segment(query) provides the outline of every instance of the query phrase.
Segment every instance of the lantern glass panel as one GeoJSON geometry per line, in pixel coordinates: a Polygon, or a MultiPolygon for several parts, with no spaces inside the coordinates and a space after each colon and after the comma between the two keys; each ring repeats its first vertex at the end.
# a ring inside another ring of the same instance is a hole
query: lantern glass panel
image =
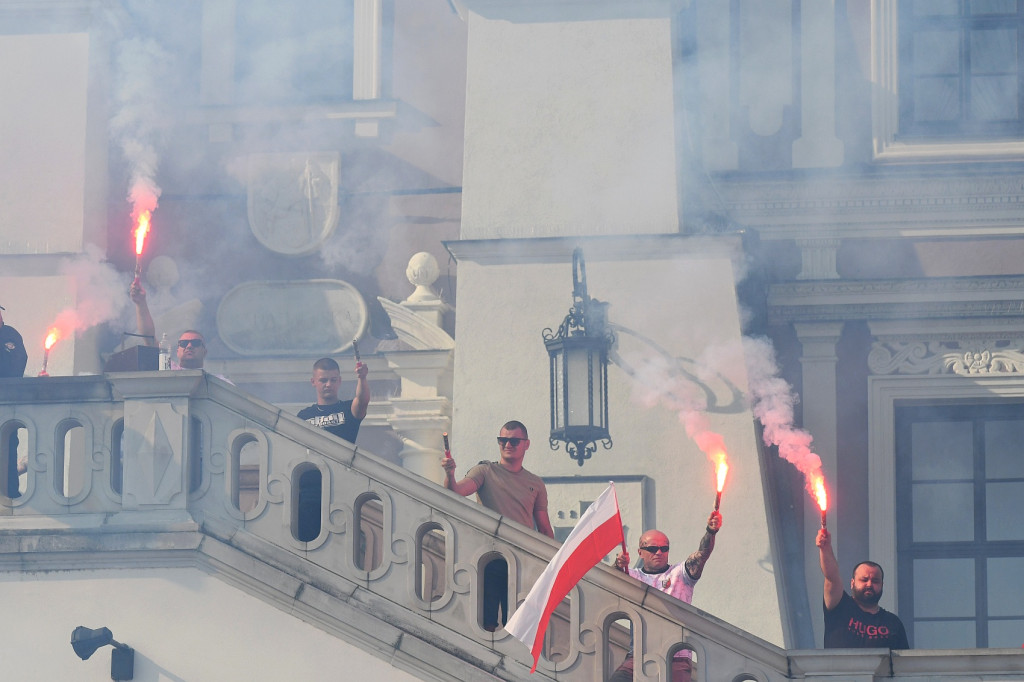
{"type": "Polygon", "coordinates": [[[594,367],[590,349],[586,348],[579,348],[566,352],[566,377],[569,389],[566,399],[567,407],[567,426],[591,425],[593,423],[591,413],[591,397],[593,393],[594,379],[593,375],[594,367]]]}
{"type": "Polygon", "coordinates": [[[565,384],[565,373],[563,364],[564,354],[560,347],[558,350],[552,350],[551,359],[552,403],[552,431],[562,431],[565,426],[565,402],[564,398],[565,384]]]}

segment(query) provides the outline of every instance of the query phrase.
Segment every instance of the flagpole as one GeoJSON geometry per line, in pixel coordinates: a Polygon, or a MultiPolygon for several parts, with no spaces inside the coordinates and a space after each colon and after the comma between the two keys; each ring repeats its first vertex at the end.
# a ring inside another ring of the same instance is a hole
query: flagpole
{"type": "MultiPolygon", "coordinates": [[[[609,481],[609,484],[612,489],[613,496],[615,501],[615,505],[616,509],[620,509],[619,508],[617,497],[617,490],[616,492],[614,481],[609,481]]],[[[621,546],[623,554],[628,554],[624,537],[624,530],[621,534],[621,546]]],[[[621,528],[621,523],[620,524],[620,530],[621,528]]]]}

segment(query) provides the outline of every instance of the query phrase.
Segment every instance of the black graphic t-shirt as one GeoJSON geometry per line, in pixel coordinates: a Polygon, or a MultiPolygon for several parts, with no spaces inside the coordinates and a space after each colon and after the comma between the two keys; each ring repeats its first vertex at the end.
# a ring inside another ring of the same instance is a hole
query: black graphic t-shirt
{"type": "Polygon", "coordinates": [[[910,649],[907,635],[902,623],[896,615],[881,608],[874,614],[862,610],[845,590],[839,603],[832,611],[824,608],[824,619],[825,625],[824,648],[875,648],[910,649]]]}
{"type": "Polygon", "coordinates": [[[353,401],[341,401],[326,406],[315,404],[301,410],[297,416],[316,427],[323,428],[333,434],[354,444],[356,440],[361,420],[356,418],[352,413],[351,409],[353,401]]]}

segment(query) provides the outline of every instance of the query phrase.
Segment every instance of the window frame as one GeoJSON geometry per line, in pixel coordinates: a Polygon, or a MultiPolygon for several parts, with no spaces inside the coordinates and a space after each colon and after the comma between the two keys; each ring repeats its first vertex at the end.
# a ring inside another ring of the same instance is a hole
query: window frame
{"type": "Polygon", "coordinates": [[[974,400],[955,403],[896,405],[895,413],[897,548],[899,571],[897,576],[901,591],[898,611],[912,640],[917,643],[916,627],[919,622],[972,622],[975,635],[975,646],[966,648],[989,648],[989,625],[994,621],[1022,620],[1024,612],[1010,616],[993,616],[989,613],[988,574],[988,560],[1003,558],[1024,558],[1024,540],[988,540],[987,535],[987,485],[992,479],[986,478],[985,465],[986,457],[985,424],[998,421],[1024,421],[1024,400],[994,402],[974,400]],[[917,542],[912,538],[913,518],[912,434],[914,424],[927,423],[969,422],[971,426],[972,458],[971,478],[961,480],[972,484],[974,504],[972,514],[973,533],[970,540],[929,541],[917,542]],[[917,559],[972,559],[974,570],[974,616],[969,618],[960,616],[936,616],[921,618],[915,617],[914,572],[913,562],[917,559]]]}
{"type": "MultiPolygon", "coordinates": [[[[936,162],[969,162],[1024,161],[1024,139],[970,139],[959,137],[919,139],[901,136],[899,127],[900,107],[900,53],[899,16],[900,0],[871,0],[872,161],[881,164],[936,162]]],[[[1024,50],[1019,47],[1018,60],[1024,59],[1024,50]]],[[[1024,96],[1024,88],[1017,96],[1024,96]]],[[[1024,121],[1024,109],[1021,114],[1024,121]]]]}

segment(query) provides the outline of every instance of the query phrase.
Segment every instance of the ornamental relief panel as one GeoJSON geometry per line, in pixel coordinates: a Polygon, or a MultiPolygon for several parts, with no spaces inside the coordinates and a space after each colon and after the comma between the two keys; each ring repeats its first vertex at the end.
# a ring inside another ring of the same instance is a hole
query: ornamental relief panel
{"type": "Polygon", "coordinates": [[[879,341],[874,343],[868,357],[869,370],[876,375],[902,374],[913,375],[930,375],[949,374],[969,376],[1024,373],[1024,339],[1013,340],[931,341],[879,341]]]}

